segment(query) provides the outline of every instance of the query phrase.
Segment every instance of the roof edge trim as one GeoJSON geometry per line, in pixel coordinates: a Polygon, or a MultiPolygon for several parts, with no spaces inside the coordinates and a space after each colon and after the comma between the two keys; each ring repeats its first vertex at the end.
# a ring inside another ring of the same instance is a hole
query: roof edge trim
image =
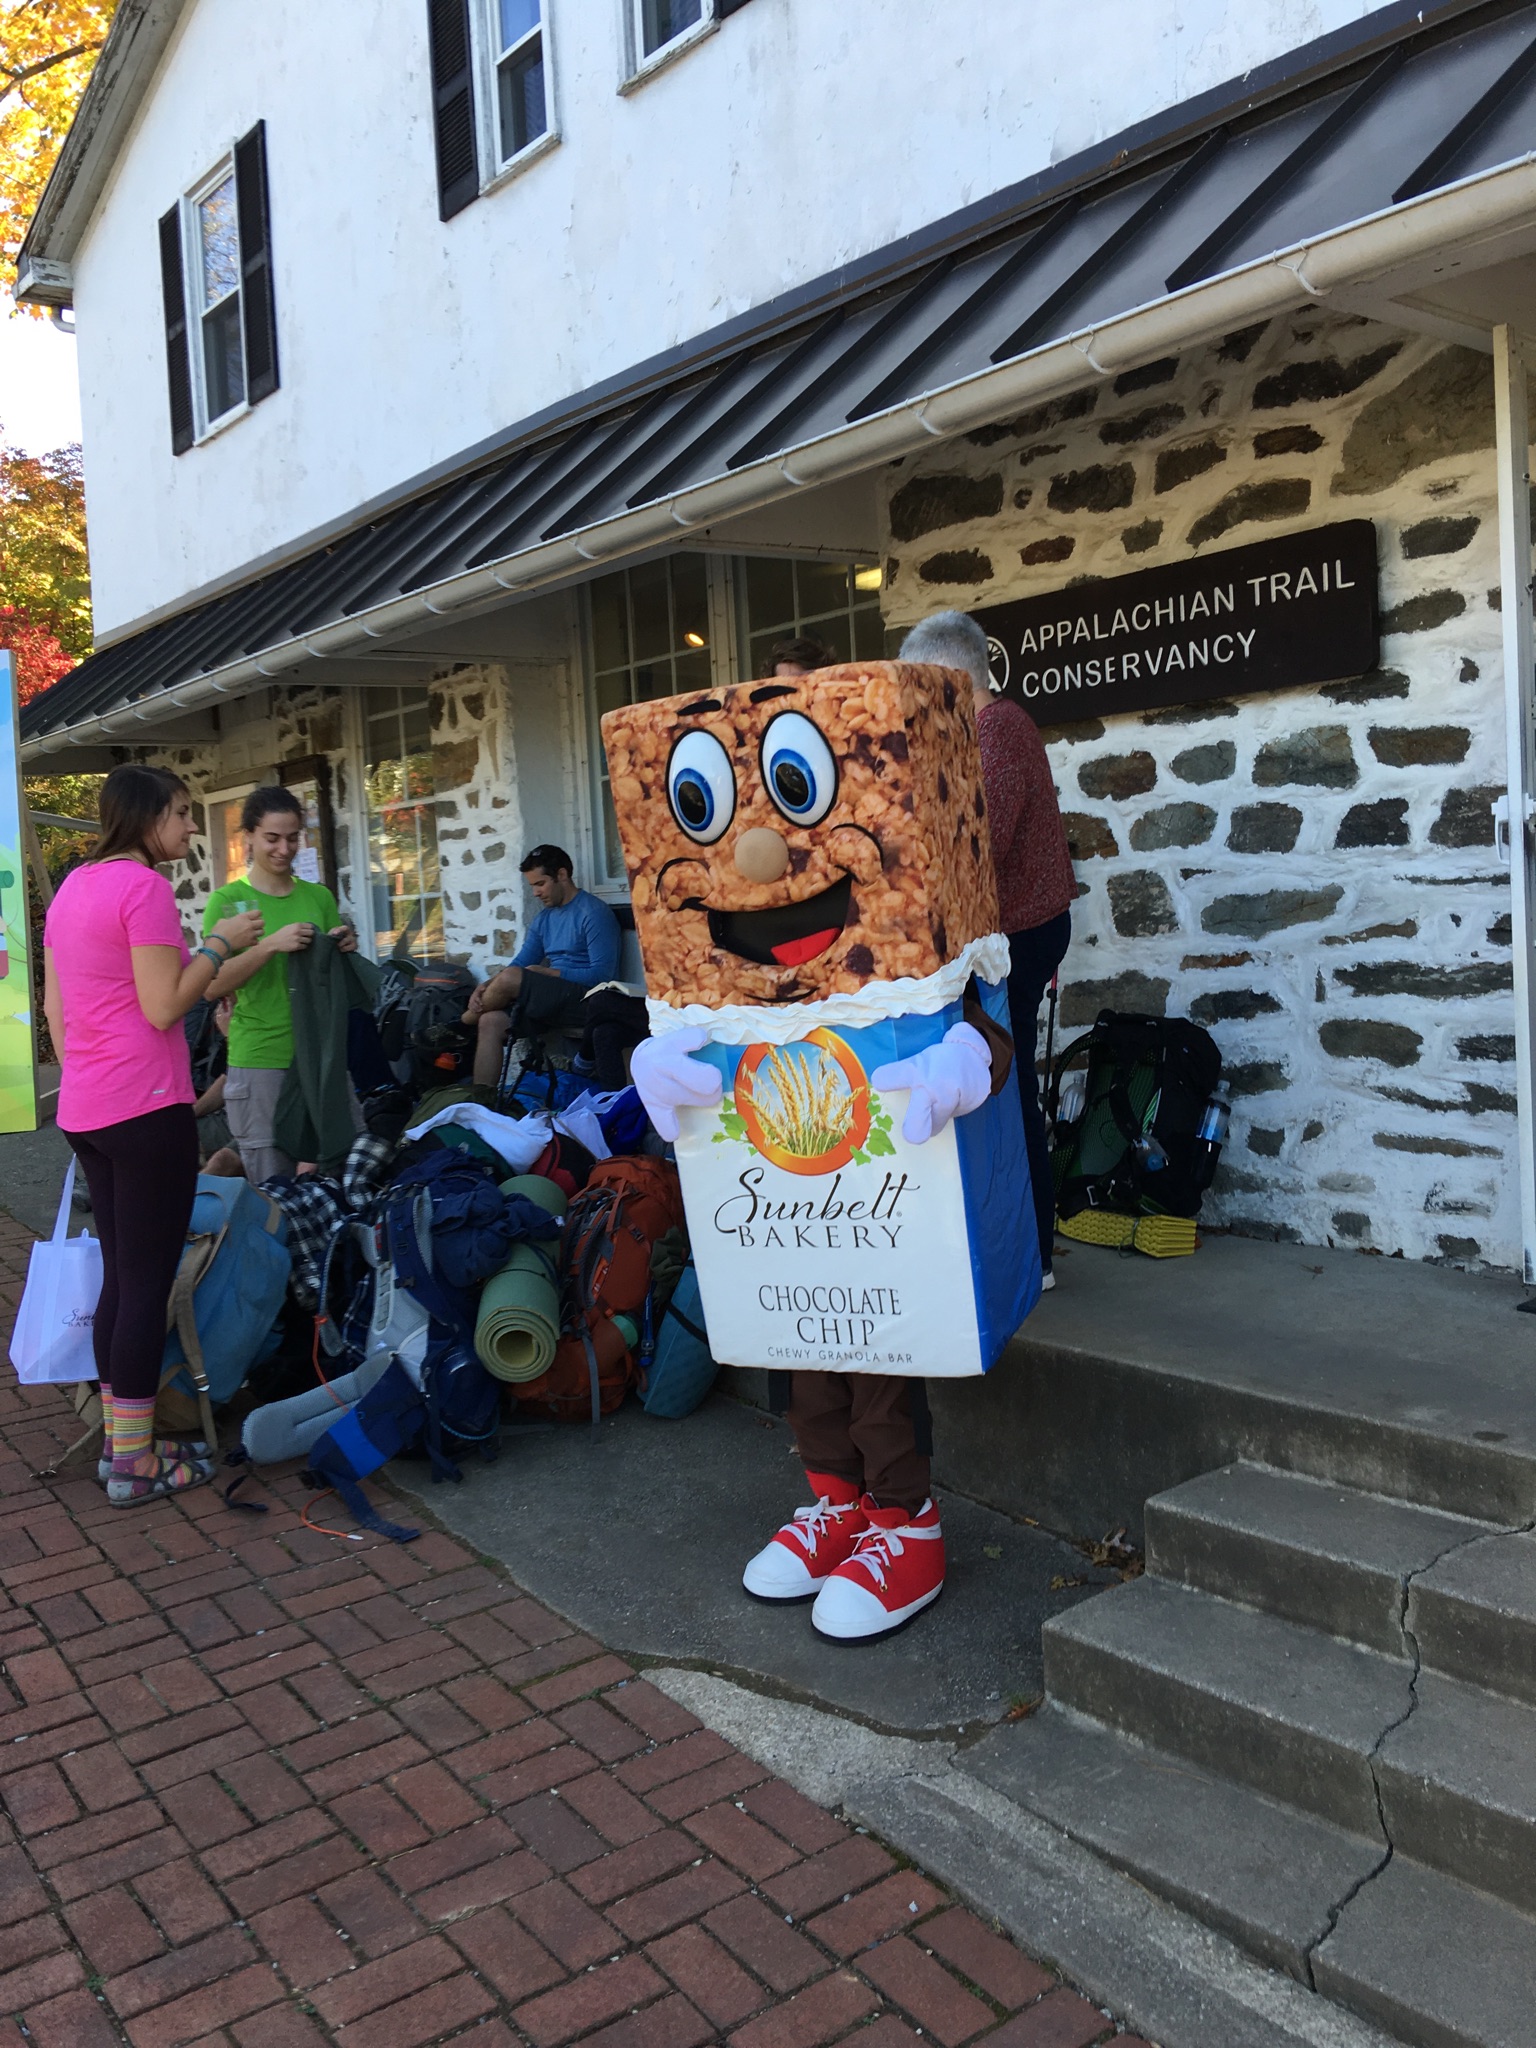
{"type": "Polygon", "coordinates": [[[72,302],[73,286],[71,268],[78,243],[109,181],[121,145],[136,118],[188,0],[120,0],[107,38],[29,225],[18,259],[18,301],[68,307],[72,302]]]}
{"type": "Polygon", "coordinates": [[[184,681],[117,708],[29,738],[20,751],[28,764],[75,745],[122,738],[162,714],[192,710],[289,677],[312,659],[367,645],[422,622],[576,579],[596,564],[620,559],[719,518],[790,496],[796,489],[857,472],[1180,347],[1195,345],[1289,307],[1325,300],[1334,289],[1359,285],[1454,242],[1479,241],[1536,211],[1536,151],[1519,159],[1160,298],[745,468],[694,484],[652,504],[546,542],[184,681]]]}

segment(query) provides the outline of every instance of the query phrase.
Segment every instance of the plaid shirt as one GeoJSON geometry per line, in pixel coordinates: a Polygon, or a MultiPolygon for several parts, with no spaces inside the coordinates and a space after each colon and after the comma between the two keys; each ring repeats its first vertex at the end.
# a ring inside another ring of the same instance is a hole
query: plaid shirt
{"type": "Polygon", "coordinates": [[[264,1192],[280,1205],[287,1219],[287,1237],[292,1266],[289,1290],[296,1305],[310,1314],[319,1312],[321,1286],[327,1253],[338,1229],[350,1216],[366,1214],[387,1184],[396,1146],[368,1133],[357,1138],[347,1157],[340,1181],[320,1175],[277,1176],[262,1184],[264,1192]]]}

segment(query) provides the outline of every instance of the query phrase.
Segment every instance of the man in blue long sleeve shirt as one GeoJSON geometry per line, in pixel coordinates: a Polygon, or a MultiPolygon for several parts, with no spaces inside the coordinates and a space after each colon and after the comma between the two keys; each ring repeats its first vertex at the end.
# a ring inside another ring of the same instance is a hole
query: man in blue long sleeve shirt
{"type": "Polygon", "coordinates": [[[571,857],[556,845],[540,844],[527,854],[519,866],[541,907],[512,963],[485,982],[472,997],[465,1018],[478,1026],[474,1082],[494,1089],[500,1078],[504,1045],[510,1031],[521,1037],[582,1021],[582,1003],[587,990],[618,975],[622,932],[609,906],[574,884],[571,857]]]}

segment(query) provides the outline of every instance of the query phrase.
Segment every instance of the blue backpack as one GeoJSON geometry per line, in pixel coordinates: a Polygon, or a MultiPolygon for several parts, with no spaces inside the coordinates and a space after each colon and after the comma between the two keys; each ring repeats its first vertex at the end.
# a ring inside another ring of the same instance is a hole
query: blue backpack
{"type": "Polygon", "coordinates": [[[451,1339],[434,1343],[428,1351],[422,1374],[422,1391],[425,1407],[424,1445],[433,1467],[433,1478],[462,1479],[456,1460],[475,1449],[485,1463],[495,1461],[499,1447],[501,1416],[501,1386],[481,1362],[473,1347],[451,1339]]]}
{"type": "Polygon", "coordinates": [[[642,1381],[641,1399],[645,1412],[666,1419],[680,1419],[692,1413],[710,1392],[720,1369],[711,1355],[694,1262],[688,1259],[657,1332],[653,1359],[642,1381]]]}
{"type": "Polygon", "coordinates": [[[163,1357],[161,1384],[197,1401],[205,1441],[217,1443],[210,1409],[233,1398],[254,1363],[272,1343],[288,1285],[291,1262],[286,1243],[286,1220],[280,1208],[243,1179],[200,1175],[186,1242],[169,1302],[170,1329],[163,1357]]]}
{"type": "Polygon", "coordinates": [[[424,1399],[397,1358],[391,1361],[377,1382],[311,1446],[304,1481],[336,1491],[360,1525],[399,1543],[416,1539],[420,1530],[385,1521],[370,1504],[357,1483],[418,1441],[425,1418],[424,1399]]]}

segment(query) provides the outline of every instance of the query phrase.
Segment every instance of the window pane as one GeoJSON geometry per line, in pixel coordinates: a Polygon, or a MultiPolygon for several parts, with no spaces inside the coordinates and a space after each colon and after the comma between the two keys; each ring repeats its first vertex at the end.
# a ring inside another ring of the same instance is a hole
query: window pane
{"type": "Polygon", "coordinates": [[[768,675],[771,671],[772,647],[779,640],[790,636],[782,628],[775,628],[753,637],[750,650],[750,674],[753,679],[768,675]]]}
{"type": "Polygon", "coordinates": [[[852,658],[852,650],[850,621],[847,613],[818,621],[813,628],[814,635],[826,647],[833,662],[843,662],[852,658]]]}
{"type": "Polygon", "coordinates": [[[642,53],[649,56],[702,19],[703,0],[641,0],[642,36],[642,53]]]}
{"type": "Polygon", "coordinates": [[[885,634],[883,620],[878,609],[864,609],[854,613],[855,655],[861,659],[883,659],[885,634]]]}
{"type": "Polygon", "coordinates": [[[595,668],[601,672],[622,665],[630,659],[627,613],[627,578],[621,573],[601,578],[590,586],[594,661],[595,668]]]}
{"type": "Polygon", "coordinates": [[[674,663],[675,677],[673,688],[675,693],[694,692],[707,692],[712,686],[711,658],[708,652],[703,650],[680,655],[674,663]]]}
{"type": "Polygon", "coordinates": [[[675,621],[676,644],[679,649],[705,647],[708,642],[708,597],[706,564],[702,555],[683,554],[673,558],[671,565],[675,621]]]}
{"type": "Polygon", "coordinates": [[[596,699],[599,718],[608,712],[626,705],[631,701],[630,680],[628,672],[619,672],[600,678],[596,684],[596,699]]]}
{"type": "Polygon", "coordinates": [[[498,76],[503,157],[511,159],[545,131],[547,124],[541,35],[533,39],[521,50],[502,64],[498,76]]]}
{"type": "Polygon", "coordinates": [[[204,316],[202,326],[206,407],[209,420],[215,420],[244,401],[245,391],[240,297],[237,292],[204,316]]]}
{"type": "Polygon", "coordinates": [[[634,672],[635,682],[634,696],[636,701],[648,701],[655,698],[674,694],[671,661],[665,659],[658,663],[639,666],[634,672]]]}
{"type": "Polygon", "coordinates": [[[668,598],[669,582],[667,564],[663,561],[646,565],[629,572],[634,638],[634,657],[640,661],[667,653],[673,645],[668,598]]]}
{"type": "Polygon", "coordinates": [[[847,566],[842,563],[800,561],[795,564],[800,617],[809,619],[833,610],[846,608],[849,601],[849,578],[847,566]]]}
{"type": "Polygon", "coordinates": [[[505,51],[511,48],[520,38],[540,23],[540,0],[499,0],[500,50],[505,51]]]}
{"type": "Polygon", "coordinates": [[[790,561],[771,558],[748,558],[746,571],[749,629],[755,633],[792,622],[795,615],[793,579],[793,567],[790,561]]]}
{"type": "Polygon", "coordinates": [[[401,690],[376,695],[389,709],[377,710],[368,717],[366,733],[368,832],[375,941],[381,958],[397,949],[420,961],[441,956],[443,942],[435,804],[431,800],[433,785],[429,706],[425,691],[401,690]]]}
{"type": "Polygon", "coordinates": [[[199,233],[202,253],[202,288],[203,306],[210,307],[238,288],[240,280],[240,260],[234,179],[232,174],[198,204],[199,233]]]}

